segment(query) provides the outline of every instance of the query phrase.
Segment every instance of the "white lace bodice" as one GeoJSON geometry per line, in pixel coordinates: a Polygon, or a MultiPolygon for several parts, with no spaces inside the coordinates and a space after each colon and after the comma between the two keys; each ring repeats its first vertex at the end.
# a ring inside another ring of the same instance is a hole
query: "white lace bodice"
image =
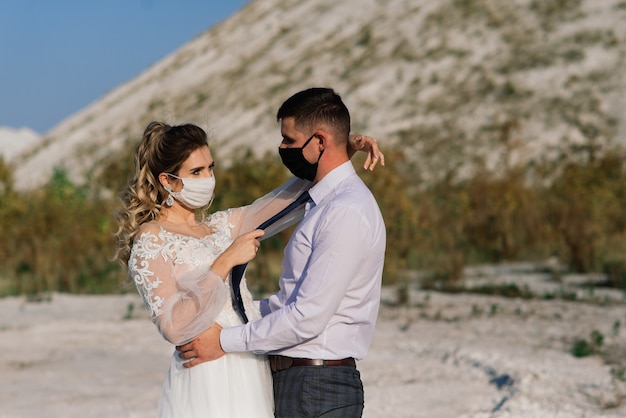
{"type": "MultiPolygon", "coordinates": [[[[248,206],[212,214],[203,221],[213,233],[201,238],[194,237],[171,232],[156,223],[144,224],[132,248],[128,264],[129,273],[143,299],[153,321],[165,339],[177,345],[190,341],[215,322],[223,326],[239,325],[242,321],[232,307],[228,276],[225,280],[211,270],[212,263],[233,241],[240,234],[251,230],[292,201],[300,192],[308,187],[308,182],[290,181],[248,206]]],[[[254,305],[244,276],[241,285],[241,291],[247,315],[251,320],[259,317],[258,308],[254,305]]],[[[272,231],[266,231],[266,238],[302,218],[302,213],[294,211],[284,223],[272,231]]]]}

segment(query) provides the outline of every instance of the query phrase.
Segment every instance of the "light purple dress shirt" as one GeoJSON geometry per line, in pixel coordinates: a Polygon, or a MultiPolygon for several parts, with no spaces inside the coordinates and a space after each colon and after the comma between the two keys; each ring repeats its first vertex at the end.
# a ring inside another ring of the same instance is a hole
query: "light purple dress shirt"
{"type": "Polygon", "coordinates": [[[304,218],[297,227],[286,247],[279,285],[280,291],[259,303],[263,318],[244,325],[222,329],[221,344],[225,352],[247,352],[281,354],[285,356],[320,359],[339,359],[350,357],[361,359],[367,354],[372,340],[379,307],[386,238],[384,222],[375,198],[356,173],[349,160],[332,171],[309,190],[313,201],[307,204],[307,211],[304,218]]]}

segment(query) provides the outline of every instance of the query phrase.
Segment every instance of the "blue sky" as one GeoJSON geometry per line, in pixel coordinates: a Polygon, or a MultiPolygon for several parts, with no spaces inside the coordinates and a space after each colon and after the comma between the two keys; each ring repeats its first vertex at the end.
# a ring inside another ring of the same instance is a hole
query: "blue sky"
{"type": "Polygon", "coordinates": [[[0,0],[0,125],[16,128],[29,127],[40,133],[44,133],[70,115],[91,103],[186,43],[205,30],[225,19],[247,4],[251,0],[0,0]]]}

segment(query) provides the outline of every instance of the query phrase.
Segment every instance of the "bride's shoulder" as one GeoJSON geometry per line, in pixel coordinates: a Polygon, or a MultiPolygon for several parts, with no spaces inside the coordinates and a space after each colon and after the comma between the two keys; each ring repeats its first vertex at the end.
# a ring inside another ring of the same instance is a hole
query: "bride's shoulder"
{"type": "Polygon", "coordinates": [[[170,235],[164,227],[159,222],[151,221],[140,225],[135,236],[135,245],[144,246],[148,245],[152,246],[157,245],[165,245],[166,242],[171,240],[170,235]]]}
{"type": "Polygon", "coordinates": [[[145,223],[141,225],[140,226],[137,233],[137,236],[140,237],[144,235],[151,235],[158,236],[160,232],[162,229],[162,225],[155,221],[151,221],[145,223]]]}
{"type": "Polygon", "coordinates": [[[166,245],[161,226],[156,223],[150,222],[143,224],[139,227],[132,246],[130,259],[132,260],[137,257],[141,257],[154,258],[155,254],[158,254],[166,245]]]}

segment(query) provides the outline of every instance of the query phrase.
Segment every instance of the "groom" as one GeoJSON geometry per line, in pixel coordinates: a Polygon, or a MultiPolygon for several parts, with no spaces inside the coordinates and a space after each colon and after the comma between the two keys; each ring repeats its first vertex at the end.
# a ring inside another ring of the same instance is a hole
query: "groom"
{"type": "Polygon", "coordinates": [[[365,357],[372,341],[379,305],[386,238],[384,222],[376,201],[351,164],[347,149],[350,126],[350,113],[339,96],[332,89],[313,88],[296,93],[283,103],[277,113],[281,128],[282,140],[279,150],[283,162],[294,175],[311,180],[311,201],[307,203],[305,216],[293,233],[285,249],[285,257],[277,293],[260,302],[261,319],[243,325],[222,329],[214,325],[195,340],[179,348],[182,358],[191,359],[184,367],[189,367],[221,357],[225,352],[241,352],[268,353],[274,381],[275,413],[277,417],[313,416],[336,417],[361,417],[364,405],[363,385],[355,361],[365,357]]]}

